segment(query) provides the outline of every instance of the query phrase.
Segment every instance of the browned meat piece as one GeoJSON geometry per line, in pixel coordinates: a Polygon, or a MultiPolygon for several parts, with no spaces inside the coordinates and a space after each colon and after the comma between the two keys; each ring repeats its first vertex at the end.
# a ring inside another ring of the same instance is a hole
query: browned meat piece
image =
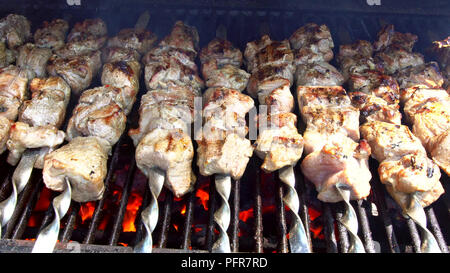
{"type": "Polygon", "coordinates": [[[67,43],[61,48],[54,52],[61,58],[67,58],[74,57],[79,55],[90,54],[91,52],[99,50],[106,43],[107,37],[107,29],[106,25],[104,21],[100,19],[87,19],[82,22],[76,23],[67,37],[67,43]]]}
{"type": "Polygon", "coordinates": [[[150,50],[153,46],[157,39],[156,35],[147,30],[125,29],[121,29],[117,35],[108,39],[107,43],[107,47],[117,47],[136,50],[139,54],[144,54],[150,50]]]}
{"type": "Polygon", "coordinates": [[[264,35],[260,41],[255,41],[247,43],[244,55],[247,61],[247,67],[248,71],[252,73],[268,65],[273,66],[277,66],[287,64],[292,64],[293,58],[294,57],[288,40],[278,41],[272,41],[268,35],[264,35]],[[264,47],[260,47],[260,45],[264,45],[264,47]]]}
{"type": "Polygon", "coordinates": [[[183,65],[196,72],[198,70],[194,60],[195,60],[195,55],[188,51],[180,49],[176,49],[166,46],[159,46],[152,49],[142,58],[142,62],[146,65],[157,65],[162,63],[166,63],[175,62],[180,63],[183,65]]]}
{"type": "Polygon", "coordinates": [[[360,92],[350,92],[349,96],[351,99],[353,107],[354,106],[360,110],[360,124],[370,121],[381,121],[396,124],[401,124],[401,120],[402,116],[399,110],[399,104],[389,104],[383,99],[376,96],[360,92]]]}
{"type": "Polygon", "coordinates": [[[433,160],[446,174],[450,176],[450,132],[449,130],[435,137],[428,142],[427,148],[429,151],[430,155],[433,160]]]}
{"type": "Polygon", "coordinates": [[[332,50],[334,46],[330,31],[326,25],[318,25],[314,23],[308,23],[295,31],[292,35],[289,40],[291,45],[294,50],[294,61],[295,65],[306,63],[321,62],[319,61],[327,62],[331,60],[334,55],[332,50]]]}
{"type": "Polygon", "coordinates": [[[49,126],[31,127],[27,124],[22,122],[16,122],[11,125],[9,137],[6,144],[8,149],[10,152],[7,159],[8,163],[12,165],[16,165],[21,157],[22,153],[27,149],[32,148],[51,147],[55,147],[62,143],[65,137],[65,133],[59,130],[53,126],[49,126]]]}
{"type": "Polygon", "coordinates": [[[66,59],[55,56],[52,56],[49,61],[47,68],[47,72],[52,76],[61,76],[70,86],[73,93],[78,94],[82,91],[86,89],[90,85],[92,80],[99,70],[101,66],[101,55],[100,51],[95,51],[89,54],[71,57],[66,59]]]}
{"type": "Polygon", "coordinates": [[[67,130],[67,139],[71,140],[79,136],[95,136],[104,139],[112,146],[116,143],[124,131],[126,123],[126,117],[124,113],[123,107],[126,103],[122,100],[126,97],[122,93],[122,89],[115,87],[110,87],[102,86],[93,89],[87,90],[80,97],[78,105],[74,109],[73,114],[68,123],[67,130]]]}
{"type": "Polygon", "coordinates": [[[9,137],[9,133],[11,125],[11,121],[8,119],[2,116],[0,116],[0,154],[2,154],[6,149],[6,143],[9,137]]]}
{"type": "Polygon", "coordinates": [[[41,27],[35,31],[34,36],[34,41],[37,46],[40,47],[48,48],[53,50],[57,50],[64,46],[67,33],[69,29],[69,25],[68,22],[62,19],[56,19],[49,22],[48,21],[44,21],[41,27]]]}
{"type": "Polygon", "coordinates": [[[349,89],[353,91],[357,91],[376,96],[381,98],[389,104],[396,104],[399,102],[400,94],[400,90],[397,81],[392,77],[384,74],[378,71],[370,70],[360,74],[356,73],[351,75],[348,81],[349,89]]]}
{"type": "Polygon", "coordinates": [[[6,47],[5,43],[0,41],[0,68],[6,67],[11,64],[15,62],[16,58],[17,52],[16,50],[11,50],[6,47]]]}
{"type": "Polygon", "coordinates": [[[127,101],[123,106],[124,111],[127,116],[132,108],[139,90],[140,63],[136,61],[117,61],[119,62],[106,63],[103,67],[102,73],[101,80],[102,85],[108,85],[120,88],[122,93],[124,97],[123,99],[127,101]]]}
{"type": "Polygon", "coordinates": [[[372,45],[369,41],[363,40],[359,40],[352,44],[342,45],[340,45],[338,59],[347,58],[347,57],[356,58],[364,57],[369,58],[372,56],[374,50],[372,45]]]}
{"type": "Polygon", "coordinates": [[[194,109],[194,98],[201,94],[193,92],[191,89],[181,86],[169,85],[167,89],[157,89],[149,91],[144,95],[142,96],[139,111],[139,128],[129,130],[129,134],[136,147],[143,136],[154,129],[159,128],[167,130],[175,129],[179,129],[190,135],[190,125],[193,121],[194,109]]]}
{"type": "Polygon", "coordinates": [[[231,65],[226,65],[219,68],[209,71],[207,76],[203,75],[206,81],[206,86],[210,88],[211,87],[223,87],[238,90],[242,92],[247,86],[250,76],[250,74],[243,70],[235,66],[231,65]]]}
{"type": "Polygon", "coordinates": [[[35,44],[28,43],[18,48],[18,56],[16,62],[16,64],[18,67],[27,71],[28,77],[30,80],[36,77],[45,77],[47,73],[46,70],[47,63],[52,55],[51,49],[37,47],[35,44]]]}
{"type": "Polygon", "coordinates": [[[199,36],[196,28],[191,26],[186,25],[181,21],[177,21],[174,25],[170,34],[163,39],[160,43],[160,46],[167,47],[174,49],[180,49],[189,52],[195,56],[197,54],[199,41],[199,36]]]}
{"type": "Polygon", "coordinates": [[[387,184],[386,188],[389,193],[400,206],[403,210],[407,210],[410,206],[412,200],[410,199],[414,196],[418,200],[422,207],[426,207],[430,205],[437,200],[444,193],[444,189],[440,183],[435,183],[432,188],[428,191],[420,192],[416,192],[413,194],[408,193],[404,193],[400,191],[396,191],[393,187],[387,184]]]}
{"type": "Polygon", "coordinates": [[[279,87],[262,89],[258,94],[258,100],[260,104],[260,109],[263,109],[263,105],[267,105],[267,113],[282,113],[291,112],[294,107],[294,99],[290,90],[290,82],[285,79],[281,79],[280,82],[279,87]]]}
{"type": "Polygon", "coordinates": [[[174,129],[172,130],[161,129],[157,128],[146,134],[139,143],[136,148],[136,163],[138,167],[146,176],[151,169],[156,168],[165,171],[165,186],[174,193],[175,197],[180,197],[191,191],[196,179],[192,171],[192,160],[194,156],[194,150],[191,139],[188,135],[181,130],[174,129]]]}
{"type": "Polygon", "coordinates": [[[203,89],[204,83],[202,79],[197,75],[196,71],[186,66],[182,63],[176,59],[172,58],[164,62],[160,62],[148,64],[145,67],[145,81],[147,89],[167,88],[166,87],[168,83],[173,83],[179,85],[183,85],[194,89],[199,90],[203,89]]]}
{"type": "Polygon", "coordinates": [[[401,70],[411,66],[416,66],[424,64],[424,58],[422,54],[418,53],[414,53],[407,50],[397,45],[392,45],[382,51],[377,53],[374,57],[375,61],[379,66],[383,68],[385,73],[391,75],[401,70]]]}
{"type": "Polygon", "coordinates": [[[374,47],[375,51],[380,51],[385,49],[391,46],[397,46],[409,52],[411,52],[414,45],[418,41],[418,36],[410,33],[404,33],[396,32],[393,25],[386,25],[379,31],[378,36],[378,40],[374,43],[374,47]]]}
{"type": "Polygon", "coordinates": [[[77,202],[82,202],[95,201],[102,198],[104,190],[104,180],[106,176],[108,155],[110,147],[106,141],[95,137],[77,137],[67,144],[45,156],[45,161],[43,171],[43,179],[46,186],[50,189],[56,191],[62,191],[66,188],[64,180],[67,176],[71,184],[72,192],[72,199],[77,202]]]}
{"type": "Polygon", "coordinates": [[[28,79],[26,73],[26,71],[22,70],[15,66],[10,65],[10,66],[0,69],[0,116],[5,117],[14,122],[17,119],[19,108],[24,100],[27,98],[27,89],[28,79]]]}
{"type": "Polygon", "coordinates": [[[407,126],[375,121],[373,122],[367,122],[360,127],[360,131],[363,138],[367,140],[372,150],[372,155],[377,161],[381,162],[387,160],[399,159],[406,155],[418,152],[425,155],[427,154],[419,139],[411,132],[407,126]]]}
{"type": "Polygon", "coordinates": [[[241,51],[237,48],[233,46],[233,45],[230,41],[218,38],[214,38],[206,47],[204,47],[201,51],[199,55],[200,61],[203,66],[208,62],[212,60],[214,61],[216,66],[219,67],[226,65],[232,65],[239,68],[242,64],[242,60],[243,56],[241,51]]]}
{"type": "Polygon", "coordinates": [[[24,101],[24,102],[20,109],[19,120],[20,121],[27,123],[32,126],[54,126],[58,128],[61,126],[65,118],[66,108],[70,98],[70,87],[61,77],[50,77],[48,78],[35,78],[30,82],[31,100],[24,101]]]}
{"type": "Polygon", "coordinates": [[[350,98],[348,96],[346,91],[343,87],[339,86],[316,87],[298,86],[297,91],[297,96],[300,110],[306,106],[313,107],[341,107],[350,106],[351,104],[350,98]]]}
{"type": "Polygon", "coordinates": [[[249,140],[245,138],[248,130],[246,125],[245,116],[254,105],[253,101],[249,96],[242,94],[236,90],[224,88],[211,88],[206,91],[203,97],[204,101],[203,114],[203,130],[200,138],[198,141],[198,159],[197,163],[201,174],[206,176],[218,173],[231,175],[235,179],[240,179],[253,152],[253,149],[249,140]]]}
{"type": "Polygon", "coordinates": [[[318,62],[312,63],[301,64],[297,66],[295,77],[297,86],[341,86],[344,82],[344,78],[340,72],[333,66],[326,62],[318,62]]]}
{"type": "Polygon", "coordinates": [[[399,84],[400,88],[405,89],[413,87],[432,88],[441,88],[444,82],[444,79],[436,62],[431,62],[419,65],[406,68],[396,73],[395,77],[399,84]]]}
{"type": "Polygon", "coordinates": [[[291,87],[293,80],[293,74],[295,67],[291,64],[282,64],[280,65],[268,65],[254,71],[250,77],[249,82],[247,87],[247,91],[252,97],[256,97],[259,92],[266,92],[269,90],[271,91],[285,84],[286,80],[289,81],[291,87]]]}
{"type": "Polygon", "coordinates": [[[362,74],[367,71],[374,70],[380,70],[380,67],[377,67],[372,57],[373,52],[373,48],[371,43],[367,41],[363,40],[359,40],[352,44],[344,45],[340,46],[339,54],[337,58],[342,74],[346,81],[352,74],[362,74]]]}
{"type": "Polygon", "coordinates": [[[301,157],[303,150],[304,141],[302,137],[298,132],[296,125],[297,119],[296,115],[292,113],[278,113],[280,114],[266,115],[262,114],[258,116],[259,120],[259,135],[254,145],[256,155],[265,161],[263,162],[261,167],[265,172],[270,172],[283,168],[281,167],[295,165],[301,157]]]}
{"type": "Polygon", "coordinates": [[[342,135],[330,141],[320,149],[309,154],[305,158],[302,162],[301,167],[302,171],[306,178],[314,184],[318,194],[318,199],[324,202],[337,202],[342,201],[342,197],[338,193],[336,189],[337,185],[350,189],[350,200],[356,200],[366,198],[370,193],[370,186],[369,182],[372,176],[368,166],[368,159],[370,155],[370,148],[364,140],[358,143],[342,135]]]}
{"type": "Polygon", "coordinates": [[[136,50],[127,48],[115,47],[106,47],[102,49],[102,59],[103,63],[106,63],[120,61],[140,61],[141,57],[141,56],[136,50]]]}
{"type": "Polygon", "coordinates": [[[0,20],[0,35],[1,39],[0,40],[6,43],[9,49],[15,49],[23,44],[29,40],[31,36],[31,27],[30,23],[27,18],[21,15],[14,14],[10,14],[0,20]]]}

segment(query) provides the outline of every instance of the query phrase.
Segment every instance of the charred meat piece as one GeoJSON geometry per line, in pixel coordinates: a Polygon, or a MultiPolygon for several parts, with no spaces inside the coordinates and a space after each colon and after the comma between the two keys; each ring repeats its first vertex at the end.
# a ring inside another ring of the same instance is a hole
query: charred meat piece
{"type": "Polygon", "coordinates": [[[372,45],[369,41],[363,40],[359,40],[352,44],[342,45],[340,45],[338,59],[349,58],[347,57],[354,58],[363,57],[370,58],[372,55],[374,50],[372,45]]]}
{"type": "Polygon", "coordinates": [[[389,104],[383,99],[379,97],[360,92],[350,92],[349,95],[352,101],[352,105],[359,109],[360,113],[360,124],[370,121],[381,121],[396,124],[401,124],[401,120],[402,116],[399,110],[399,104],[389,104]]]}
{"type": "Polygon", "coordinates": [[[47,126],[31,127],[27,124],[22,122],[16,122],[11,125],[10,134],[6,144],[8,149],[10,152],[7,159],[8,163],[12,165],[16,165],[21,157],[22,153],[27,149],[32,148],[51,147],[49,148],[55,147],[62,143],[65,137],[65,133],[59,130],[53,126],[47,126]]]}
{"type": "Polygon", "coordinates": [[[35,31],[34,36],[34,40],[35,44],[39,47],[48,48],[53,50],[57,50],[64,46],[65,42],[65,39],[69,29],[69,25],[68,22],[62,19],[56,19],[49,22],[48,21],[44,21],[40,28],[35,31]]]}
{"type": "Polygon", "coordinates": [[[326,62],[318,62],[312,63],[301,64],[297,66],[295,77],[297,86],[339,86],[343,84],[344,78],[340,72],[333,66],[326,62]]]}
{"type": "Polygon", "coordinates": [[[301,168],[306,178],[314,184],[318,194],[318,199],[324,202],[337,202],[342,201],[342,197],[337,193],[336,185],[344,186],[350,190],[350,200],[356,200],[366,198],[370,193],[370,184],[366,182],[371,180],[371,173],[368,167],[368,159],[370,155],[370,148],[364,140],[358,143],[342,135],[339,137],[335,137],[320,149],[308,154],[302,162],[301,168]]]}
{"type": "Polygon", "coordinates": [[[407,50],[397,45],[392,45],[380,52],[379,52],[374,56],[375,62],[378,66],[382,67],[385,73],[391,75],[401,70],[411,66],[416,66],[424,64],[424,56],[419,53],[414,53],[407,50]]]}
{"type": "Polygon", "coordinates": [[[314,107],[341,107],[350,106],[351,104],[350,98],[348,96],[346,91],[343,87],[339,86],[313,87],[302,86],[298,86],[297,91],[297,96],[300,109],[304,108],[305,106],[314,107]]]}
{"type": "Polygon", "coordinates": [[[430,63],[423,64],[416,66],[409,67],[399,71],[394,75],[397,80],[401,89],[405,89],[413,87],[432,88],[441,88],[444,82],[444,79],[436,62],[428,62],[430,63]]]}
{"type": "Polygon", "coordinates": [[[392,77],[384,74],[379,71],[370,70],[360,74],[356,73],[351,75],[348,81],[349,88],[353,91],[361,92],[379,97],[386,101],[389,104],[398,104],[400,97],[400,90],[397,81],[392,77]]]}
{"type": "Polygon", "coordinates": [[[58,128],[61,126],[65,118],[66,108],[70,98],[70,87],[61,77],[50,77],[48,78],[35,78],[30,82],[31,100],[24,101],[24,102],[20,109],[19,120],[20,121],[27,123],[32,126],[54,126],[58,128]]]}
{"type": "Polygon", "coordinates": [[[0,116],[5,117],[12,121],[16,120],[18,115],[19,109],[22,103],[27,97],[27,89],[28,79],[25,71],[15,66],[10,65],[10,66],[0,69],[0,116]]]}
{"type": "Polygon", "coordinates": [[[195,55],[188,51],[181,49],[173,48],[166,46],[158,46],[148,51],[142,59],[142,62],[146,65],[157,65],[163,63],[168,63],[175,62],[180,63],[185,66],[194,71],[197,72],[197,67],[195,63],[195,55]]]}
{"type": "Polygon", "coordinates": [[[272,41],[268,35],[264,35],[260,41],[255,41],[247,43],[244,55],[247,61],[247,67],[248,71],[252,73],[259,69],[260,69],[267,65],[276,66],[286,64],[292,64],[293,58],[293,54],[288,40],[278,41],[272,41]],[[262,44],[265,47],[261,47],[262,44]]]}
{"type": "Polygon", "coordinates": [[[215,61],[217,68],[226,65],[232,65],[239,68],[242,64],[242,60],[243,56],[241,51],[237,48],[233,46],[233,45],[230,41],[218,38],[215,38],[205,47],[201,50],[199,56],[201,64],[203,65],[210,61],[215,61]]]}
{"type": "Polygon", "coordinates": [[[106,47],[102,49],[102,59],[103,63],[107,63],[121,61],[140,61],[141,57],[141,56],[136,50],[127,48],[117,47],[106,47]]]}
{"type": "Polygon", "coordinates": [[[125,29],[121,29],[117,35],[108,39],[106,47],[117,47],[136,50],[140,54],[144,54],[150,50],[153,46],[157,39],[156,35],[147,30],[125,29]]]}
{"type": "Polygon", "coordinates": [[[29,80],[30,80],[36,77],[45,77],[47,73],[46,70],[47,63],[52,55],[51,49],[37,47],[35,44],[27,43],[19,48],[18,52],[18,56],[16,61],[16,65],[20,68],[26,70],[28,75],[29,80]]]}
{"type": "Polygon", "coordinates": [[[47,67],[47,72],[52,76],[60,76],[70,85],[72,92],[78,95],[81,91],[86,89],[90,85],[92,80],[99,70],[101,65],[100,51],[95,51],[89,54],[71,57],[66,59],[55,56],[55,55],[50,58],[49,63],[47,67]]]}
{"type": "Polygon", "coordinates": [[[174,129],[172,130],[161,129],[157,128],[146,134],[139,143],[136,148],[136,163],[138,167],[146,176],[150,170],[154,168],[160,169],[166,172],[165,186],[171,190],[176,197],[180,197],[192,190],[195,180],[195,176],[192,171],[192,162],[194,155],[194,149],[192,143],[191,138],[181,130],[174,129]]]}
{"type": "Polygon", "coordinates": [[[191,89],[180,86],[171,85],[166,89],[157,89],[148,91],[145,95],[142,96],[139,111],[139,128],[129,130],[129,134],[136,147],[145,134],[157,128],[165,129],[167,130],[178,129],[188,134],[190,128],[190,124],[193,122],[194,108],[194,100],[195,96],[199,96],[199,93],[195,93],[191,89]]]}
{"type": "Polygon", "coordinates": [[[0,20],[0,35],[1,39],[0,40],[6,43],[9,49],[15,49],[23,44],[29,40],[31,36],[31,25],[27,18],[21,15],[14,14],[10,14],[0,20]]]}
{"type": "Polygon", "coordinates": [[[296,115],[292,113],[281,113],[277,114],[269,115],[262,114],[258,115],[259,121],[258,125],[259,129],[259,135],[254,145],[256,155],[265,161],[263,162],[261,168],[267,172],[271,172],[286,166],[295,165],[300,158],[303,152],[304,141],[301,135],[298,133],[296,125],[297,119],[296,115]]]}
{"type": "Polygon", "coordinates": [[[253,97],[257,97],[258,92],[266,92],[271,91],[283,85],[288,81],[291,87],[293,80],[294,65],[288,64],[284,64],[276,65],[268,65],[254,71],[250,77],[249,82],[247,88],[247,92],[253,97]]]}
{"type": "Polygon", "coordinates": [[[132,108],[139,90],[140,63],[136,61],[116,61],[118,62],[106,63],[103,67],[101,81],[102,85],[108,85],[120,88],[123,95],[123,100],[127,101],[122,107],[126,115],[128,115],[132,108]]]}
{"type": "Polygon", "coordinates": [[[204,77],[206,81],[206,87],[223,87],[238,90],[242,92],[247,86],[250,76],[250,74],[243,70],[235,66],[231,65],[225,65],[220,68],[215,69],[207,72],[206,73],[204,69],[204,77]]]}
{"type": "Polygon", "coordinates": [[[82,202],[95,201],[101,199],[105,188],[104,181],[107,171],[107,161],[110,148],[109,144],[104,140],[94,137],[77,137],[67,144],[45,156],[45,161],[43,171],[43,179],[46,186],[50,189],[56,191],[62,191],[66,188],[64,180],[67,176],[71,184],[72,192],[72,199],[77,202],[82,202]]]}
{"type": "Polygon", "coordinates": [[[196,55],[199,47],[199,36],[196,28],[191,26],[186,25],[181,21],[177,21],[172,28],[171,33],[162,40],[159,45],[164,47],[168,47],[172,49],[180,49],[189,52],[194,56],[196,55]]]}
{"type": "Polygon", "coordinates": [[[103,86],[92,89],[86,90],[80,97],[78,105],[74,109],[73,114],[68,123],[67,132],[67,139],[71,140],[79,136],[95,136],[104,139],[112,146],[116,143],[124,131],[126,123],[126,116],[123,109],[125,103],[123,99],[127,99],[122,93],[122,89],[115,87],[110,87],[103,86]]]}
{"type": "Polygon", "coordinates": [[[414,45],[418,41],[418,36],[410,33],[404,33],[396,32],[393,25],[386,25],[379,31],[378,36],[378,40],[373,44],[375,51],[381,51],[391,46],[397,46],[409,52],[411,52],[414,45]]]}

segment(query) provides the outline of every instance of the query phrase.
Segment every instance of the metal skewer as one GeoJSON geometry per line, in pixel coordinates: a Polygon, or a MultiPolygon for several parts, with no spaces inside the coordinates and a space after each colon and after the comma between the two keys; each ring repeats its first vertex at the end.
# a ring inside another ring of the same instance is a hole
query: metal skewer
{"type": "Polygon", "coordinates": [[[230,208],[228,201],[230,195],[231,189],[231,179],[229,175],[215,174],[215,187],[217,192],[221,198],[221,205],[218,210],[214,214],[214,219],[217,224],[219,228],[219,235],[212,248],[212,252],[229,253],[231,252],[230,242],[228,237],[227,230],[229,226],[230,220],[231,215],[230,208]]]}
{"type": "Polygon", "coordinates": [[[336,184],[337,191],[344,201],[346,208],[344,216],[339,220],[344,226],[347,230],[350,236],[350,246],[348,250],[349,253],[365,253],[365,249],[363,244],[357,234],[358,232],[358,221],[356,213],[350,203],[350,189],[345,185],[340,184],[336,184]]]}
{"type": "Polygon", "coordinates": [[[10,196],[6,199],[0,203],[0,238],[2,234],[2,227],[8,223],[12,216],[14,212],[16,207],[18,194],[20,194],[24,188],[29,182],[34,165],[40,154],[42,150],[47,151],[44,149],[37,150],[26,150],[22,156],[20,161],[15,170],[12,177],[12,192],[10,196]]]}
{"type": "Polygon", "coordinates": [[[31,253],[49,253],[53,252],[56,242],[57,242],[60,229],[60,221],[64,216],[67,212],[70,206],[71,202],[71,198],[72,192],[70,183],[69,178],[65,177],[66,188],[61,194],[54,198],[52,203],[55,215],[53,221],[42,230],[39,234],[36,240],[33,248],[31,253]]]}
{"type": "Polygon", "coordinates": [[[427,228],[427,221],[425,212],[423,208],[419,202],[414,194],[411,195],[411,200],[409,208],[404,210],[405,217],[409,217],[417,224],[420,229],[422,237],[422,241],[421,252],[426,253],[441,253],[441,250],[435,238],[431,232],[427,228]]]}
{"type": "Polygon", "coordinates": [[[152,233],[156,227],[158,221],[159,215],[158,198],[161,192],[165,179],[165,175],[163,171],[159,169],[154,168],[149,171],[148,176],[148,184],[151,192],[150,197],[150,203],[147,208],[144,209],[141,214],[142,221],[146,231],[144,238],[134,248],[134,252],[139,253],[151,253],[153,245],[152,233]]]}
{"type": "Polygon", "coordinates": [[[295,177],[294,173],[293,166],[288,166],[283,168],[279,172],[279,177],[282,182],[287,186],[287,190],[283,198],[283,201],[290,210],[293,216],[293,221],[289,233],[289,239],[290,251],[293,253],[309,253],[311,252],[303,223],[298,213],[300,207],[299,203],[299,198],[297,192],[295,188],[295,177]]]}

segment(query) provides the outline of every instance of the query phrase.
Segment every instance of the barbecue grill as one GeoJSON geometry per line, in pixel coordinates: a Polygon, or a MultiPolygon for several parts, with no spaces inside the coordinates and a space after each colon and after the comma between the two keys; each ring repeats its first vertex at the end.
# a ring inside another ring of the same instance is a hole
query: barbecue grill
{"type": "MultiPolygon", "coordinates": [[[[394,24],[397,31],[414,33],[420,37],[414,51],[424,54],[427,60],[435,59],[429,50],[433,41],[443,39],[449,35],[450,4],[445,1],[342,1],[337,5],[331,1],[218,1],[91,1],[63,0],[51,4],[46,1],[2,1],[1,18],[10,13],[24,14],[32,23],[32,32],[42,21],[57,18],[66,19],[71,25],[86,18],[101,17],[108,24],[108,33],[113,34],[126,27],[132,27],[142,11],[148,10],[150,14],[149,29],[160,37],[167,35],[175,21],[180,20],[198,28],[201,48],[215,37],[217,28],[225,26],[228,39],[243,51],[247,42],[257,39],[263,34],[270,34],[274,40],[286,39],[299,27],[310,22],[325,24],[330,28],[336,51],[340,46],[361,39],[375,41],[378,30],[385,24],[394,24]]],[[[106,190],[102,199],[96,202],[82,203],[72,202],[68,212],[61,221],[61,232],[54,252],[107,252],[120,253],[133,252],[133,247],[143,238],[144,228],[139,215],[149,202],[150,195],[145,178],[136,166],[134,155],[135,147],[126,132],[113,148],[108,163],[108,171],[105,181],[106,190]]],[[[285,187],[276,174],[267,174],[260,170],[261,162],[253,155],[242,179],[233,182],[230,198],[231,220],[228,232],[232,252],[289,253],[288,231],[292,218],[283,201],[285,187]]],[[[198,179],[193,191],[182,198],[176,198],[165,188],[159,198],[159,221],[154,233],[154,252],[210,252],[218,232],[214,219],[214,212],[219,208],[219,198],[211,177],[202,177],[194,167],[198,179]]],[[[378,179],[377,163],[371,159],[370,166],[373,177],[371,181],[372,192],[366,200],[350,201],[358,216],[359,235],[367,252],[399,253],[421,252],[421,232],[412,220],[403,217],[400,210],[378,179]]],[[[3,232],[0,242],[0,252],[30,252],[37,234],[52,221],[54,214],[51,201],[57,194],[45,188],[40,170],[34,169],[30,182],[19,196],[17,208],[3,232]]],[[[339,220],[346,213],[343,202],[334,204],[324,203],[316,199],[315,189],[302,175],[300,168],[296,165],[295,172],[300,202],[300,216],[305,226],[308,242],[313,252],[346,253],[350,245],[349,233],[339,220]]],[[[450,240],[450,212],[449,177],[442,173],[441,181],[447,193],[425,210],[429,229],[435,237],[442,251],[447,253],[450,240]]],[[[0,201],[11,193],[11,178],[14,168],[6,163],[6,155],[2,154],[1,161],[0,201]]],[[[139,99],[145,90],[141,91],[127,122],[127,129],[137,128],[139,99]]],[[[99,79],[95,79],[90,86],[99,86],[99,79]]],[[[76,100],[72,100],[68,113],[72,111],[76,100]]],[[[141,76],[141,89],[146,89],[141,76]]],[[[298,107],[294,112],[299,115],[298,107]]]]}

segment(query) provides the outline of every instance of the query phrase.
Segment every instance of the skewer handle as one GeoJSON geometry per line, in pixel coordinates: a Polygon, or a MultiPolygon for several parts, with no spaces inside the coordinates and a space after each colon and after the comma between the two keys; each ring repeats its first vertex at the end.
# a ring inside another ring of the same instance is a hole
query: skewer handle
{"type": "Polygon", "coordinates": [[[214,214],[214,219],[219,229],[219,234],[217,239],[213,245],[212,252],[226,253],[230,253],[231,251],[230,243],[227,231],[230,222],[231,212],[230,207],[228,202],[231,190],[231,179],[229,175],[215,174],[215,186],[217,192],[221,198],[221,205],[218,210],[214,214]]]}
{"type": "Polygon", "coordinates": [[[421,229],[422,241],[421,251],[424,253],[441,253],[441,250],[435,238],[431,232],[427,228],[427,221],[425,212],[423,208],[419,202],[413,194],[411,197],[411,204],[408,209],[403,212],[412,219],[417,225],[421,229]]]}
{"type": "Polygon", "coordinates": [[[34,246],[32,250],[33,253],[49,253],[53,252],[55,245],[56,245],[60,229],[60,221],[64,216],[67,212],[70,206],[71,202],[71,198],[72,192],[70,183],[69,178],[65,177],[66,188],[61,194],[54,198],[52,203],[55,215],[53,221],[42,230],[39,234],[35,242],[34,246]]]}
{"type": "Polygon", "coordinates": [[[156,227],[158,221],[159,215],[158,198],[161,192],[162,188],[164,184],[165,176],[164,172],[158,169],[151,169],[148,174],[148,182],[151,194],[150,199],[150,203],[147,208],[144,209],[141,214],[141,218],[146,231],[143,240],[137,244],[134,248],[135,253],[152,253],[153,244],[152,233],[156,227]]]}
{"type": "Polygon", "coordinates": [[[39,151],[33,150],[27,150],[23,155],[13,174],[12,179],[12,192],[10,196],[6,199],[0,203],[0,238],[2,234],[2,227],[8,223],[12,216],[16,207],[18,194],[21,192],[28,183],[33,169],[36,161],[39,156],[39,151]]]}
{"type": "Polygon", "coordinates": [[[345,204],[346,210],[344,216],[339,220],[342,224],[347,230],[350,236],[350,246],[348,250],[349,253],[365,253],[365,249],[363,244],[361,240],[357,235],[358,229],[358,220],[355,212],[350,202],[350,195],[351,195],[350,191],[347,187],[343,185],[337,184],[336,187],[337,191],[343,199],[345,204]]]}
{"type": "Polygon", "coordinates": [[[287,186],[287,190],[283,198],[283,201],[290,210],[293,216],[293,221],[289,233],[289,239],[290,251],[293,253],[309,253],[311,252],[305,230],[304,225],[298,213],[300,205],[299,198],[297,192],[295,188],[295,177],[294,173],[293,166],[287,166],[280,170],[279,175],[280,180],[287,186]]]}

